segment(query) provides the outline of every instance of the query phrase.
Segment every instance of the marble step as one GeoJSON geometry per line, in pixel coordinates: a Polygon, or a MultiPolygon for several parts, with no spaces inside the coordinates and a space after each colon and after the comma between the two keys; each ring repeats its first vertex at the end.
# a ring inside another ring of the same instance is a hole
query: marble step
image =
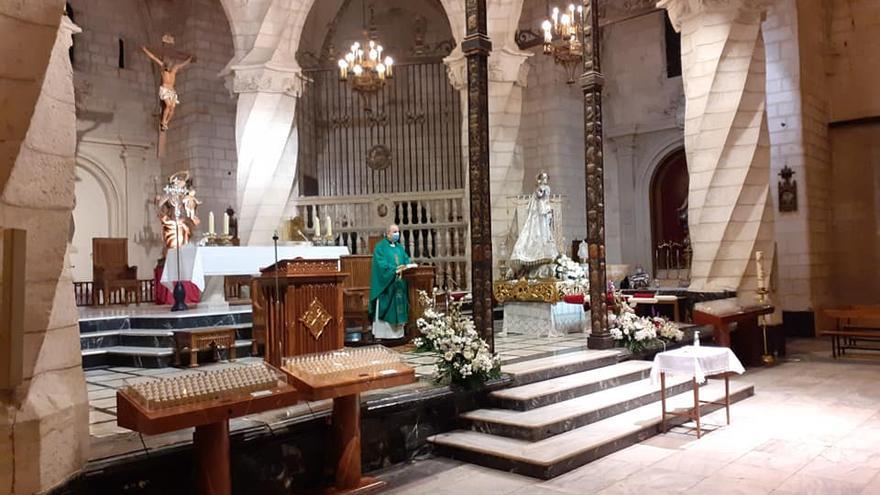
{"type": "MultiPolygon", "coordinates": [[[[128,366],[150,368],[170,367],[174,365],[174,354],[173,347],[127,346],[116,346],[81,350],[83,368],[87,369],[105,366],[128,366]]],[[[252,339],[236,339],[235,344],[237,358],[251,356],[252,344],[252,339]]],[[[200,362],[206,362],[211,351],[203,351],[199,354],[200,362]]],[[[221,359],[225,359],[226,350],[219,350],[221,359]]],[[[189,359],[188,352],[182,359],[185,366],[189,359]]]]}
{"type": "MultiPolygon", "coordinates": [[[[174,329],[155,329],[128,328],[124,329],[110,330],[81,333],[80,338],[81,350],[121,346],[146,347],[173,347],[173,341],[174,329]]],[[[251,339],[252,329],[252,323],[236,323],[238,324],[223,325],[224,328],[233,328],[236,332],[236,340],[251,339]]],[[[216,328],[212,326],[205,326],[176,330],[181,331],[216,328]]]]}
{"type": "MultiPolygon", "coordinates": [[[[614,387],[553,404],[525,411],[515,411],[500,409],[479,409],[462,414],[461,418],[469,422],[473,430],[496,435],[532,441],[539,441],[591,423],[605,419],[659,400],[661,395],[658,384],[652,384],[650,379],[643,379],[638,381],[614,387]]],[[[692,391],[691,379],[679,377],[670,377],[667,381],[667,397],[692,391]]]]}
{"type": "MultiPolygon", "coordinates": [[[[661,405],[656,401],[637,408],[537,442],[498,436],[470,430],[458,430],[429,437],[428,441],[433,444],[437,453],[468,462],[515,473],[543,479],[551,479],[614,452],[644,440],[659,433],[661,405]]],[[[700,389],[700,400],[721,401],[724,397],[724,380],[711,380],[700,389]]],[[[730,386],[731,403],[741,401],[754,394],[754,385],[731,379],[730,386]]],[[[681,410],[693,407],[693,396],[689,394],[679,394],[668,399],[667,406],[672,410],[681,410]]],[[[704,415],[723,407],[715,405],[704,405],[700,407],[704,415]]],[[[667,419],[667,426],[685,423],[686,419],[678,417],[667,419]]],[[[736,421],[736,408],[731,409],[731,421],[736,421]]]]}
{"type": "Polygon", "coordinates": [[[583,350],[515,363],[502,366],[502,372],[512,375],[514,386],[519,386],[555,378],[615,364],[619,361],[623,354],[623,350],[617,349],[611,350],[583,350]]]}
{"type": "Polygon", "coordinates": [[[494,404],[499,408],[525,411],[567,400],[601,390],[643,379],[649,376],[652,363],[648,361],[630,360],[612,365],[517,387],[508,388],[492,392],[490,396],[494,404]]]}

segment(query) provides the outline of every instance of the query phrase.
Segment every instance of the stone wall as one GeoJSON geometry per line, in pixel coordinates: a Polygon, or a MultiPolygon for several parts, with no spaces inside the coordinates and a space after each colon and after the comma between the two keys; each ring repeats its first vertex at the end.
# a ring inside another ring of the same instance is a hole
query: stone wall
{"type": "Polygon", "coordinates": [[[76,129],[72,72],[67,53],[72,34],[79,30],[68,20],[60,18],[63,1],[36,1],[0,3],[0,32],[4,41],[0,53],[0,98],[5,104],[4,124],[0,130],[0,146],[5,150],[3,162],[4,174],[0,183],[0,226],[26,230],[24,348],[11,350],[21,354],[23,381],[12,389],[0,391],[0,493],[29,494],[46,491],[62,483],[83,466],[88,457],[88,403],[79,352],[77,318],[69,269],[65,267],[68,233],[74,199],[75,133],[76,129]]]}
{"type": "Polygon", "coordinates": [[[119,0],[110,10],[99,0],[71,0],[75,20],[83,29],[74,46],[74,64],[77,105],[77,177],[78,191],[73,223],[79,227],[74,233],[71,254],[74,280],[92,280],[91,238],[99,234],[129,238],[129,263],[138,266],[138,278],[151,278],[155,263],[162,253],[161,229],[156,217],[154,201],[169,175],[179,170],[188,169],[192,172],[199,198],[203,201],[199,215],[205,222],[210,210],[219,218],[226,207],[235,205],[235,184],[234,101],[218,75],[232,55],[232,37],[223,11],[218,2],[207,0],[189,0],[172,4],[155,0],[119,0]],[[158,121],[161,110],[157,97],[159,78],[158,69],[140,49],[144,45],[158,51],[162,34],[168,32],[176,37],[175,49],[196,55],[198,61],[182,70],[177,81],[181,100],[167,134],[166,155],[160,159],[157,155],[158,121]],[[123,44],[124,68],[119,67],[120,39],[123,44]],[[103,197],[90,195],[98,187],[103,197]]]}
{"type": "Polygon", "coordinates": [[[177,34],[177,49],[196,56],[196,62],[186,68],[179,78],[179,90],[181,102],[170,125],[167,155],[162,161],[163,176],[167,176],[179,170],[189,169],[193,177],[198,197],[203,203],[200,207],[200,217],[204,222],[201,231],[207,231],[207,215],[212,210],[219,221],[228,206],[236,207],[236,185],[235,176],[237,159],[235,137],[235,99],[219,74],[233,56],[233,39],[226,16],[218,0],[187,0],[176,5],[176,15],[184,18],[182,30],[177,34]]]}
{"type": "MultiPolygon", "coordinates": [[[[567,84],[568,76],[564,67],[554,64],[552,56],[544,56],[540,45],[529,50],[534,55],[524,63],[529,64],[528,82],[523,92],[523,111],[520,135],[525,170],[521,187],[508,192],[512,195],[534,192],[536,175],[542,171],[548,172],[553,193],[563,195],[562,234],[567,247],[572,239],[582,239],[586,232],[586,214],[584,181],[583,110],[583,93],[578,83],[567,84]]],[[[540,24],[548,15],[545,2],[536,0],[525,0],[520,21],[520,29],[540,30],[540,24]]],[[[576,76],[583,71],[579,67],[576,76]]]]}
{"type": "Polygon", "coordinates": [[[71,0],[75,21],[84,31],[75,37],[73,69],[77,108],[77,195],[71,251],[71,265],[74,281],[92,280],[92,237],[100,235],[129,238],[129,263],[138,267],[138,278],[150,278],[157,258],[161,257],[161,230],[155,215],[153,199],[164,181],[156,153],[156,121],[159,110],[156,94],[157,77],[152,62],[139,50],[142,45],[154,46],[145,25],[139,20],[146,15],[145,4],[137,0],[115,1],[113,9],[104,8],[101,0],[71,0]],[[119,67],[120,40],[123,44],[124,69],[119,67]]]}

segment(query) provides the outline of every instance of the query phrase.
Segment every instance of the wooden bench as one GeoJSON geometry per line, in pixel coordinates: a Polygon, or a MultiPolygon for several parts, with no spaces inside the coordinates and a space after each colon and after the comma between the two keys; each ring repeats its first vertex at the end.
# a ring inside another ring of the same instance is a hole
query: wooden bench
{"type": "Polygon", "coordinates": [[[174,330],[175,356],[175,366],[181,366],[181,353],[189,351],[190,355],[190,367],[198,367],[198,352],[205,350],[214,350],[215,358],[219,358],[217,351],[221,348],[227,349],[228,361],[234,361],[236,357],[235,344],[235,329],[231,328],[218,327],[188,330],[174,330]]]}
{"type": "Polygon", "coordinates": [[[822,331],[820,335],[831,337],[832,355],[835,358],[844,354],[847,349],[853,349],[875,351],[880,351],[880,347],[870,344],[880,344],[880,306],[852,306],[844,308],[827,309],[824,311],[825,315],[836,320],[835,330],[822,331]]]}

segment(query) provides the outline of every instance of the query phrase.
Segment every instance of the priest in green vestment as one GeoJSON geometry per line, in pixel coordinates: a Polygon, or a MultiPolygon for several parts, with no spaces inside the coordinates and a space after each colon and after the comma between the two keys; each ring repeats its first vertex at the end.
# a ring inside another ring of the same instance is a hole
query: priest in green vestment
{"type": "Polygon", "coordinates": [[[391,225],[386,232],[386,237],[376,245],[373,252],[369,308],[370,318],[373,323],[372,331],[375,338],[380,339],[401,339],[404,335],[404,325],[407,321],[408,315],[408,292],[407,283],[402,277],[402,273],[410,264],[410,260],[402,245],[398,225],[391,225]]]}

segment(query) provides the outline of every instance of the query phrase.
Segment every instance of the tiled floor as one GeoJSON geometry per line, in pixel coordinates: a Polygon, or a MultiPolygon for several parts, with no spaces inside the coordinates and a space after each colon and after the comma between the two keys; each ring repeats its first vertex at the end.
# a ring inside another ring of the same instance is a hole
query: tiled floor
{"type": "Polygon", "coordinates": [[[613,454],[549,481],[543,481],[441,458],[431,458],[391,469],[379,475],[393,486],[387,493],[398,495],[431,493],[437,495],[463,493],[527,495],[622,494],[711,493],[736,494],[880,494],[880,360],[878,356],[861,359],[831,360],[829,343],[823,341],[801,340],[789,342],[789,358],[773,368],[748,370],[746,377],[756,385],[756,396],[732,406],[730,426],[724,425],[724,412],[719,412],[703,418],[713,430],[698,441],[692,430],[682,427],[613,454]]]}
{"type": "MultiPolygon", "coordinates": [[[[93,442],[92,459],[116,455],[141,448],[140,440],[129,445],[124,439],[134,434],[116,425],[116,407],[115,390],[125,385],[153,378],[205,372],[219,367],[238,366],[260,360],[262,358],[243,358],[231,363],[208,363],[193,369],[165,368],[155,369],[124,367],[113,367],[105,369],[89,370],[85,372],[90,406],[90,430],[93,442]]],[[[496,338],[496,349],[505,364],[576,350],[585,347],[587,341],[583,335],[573,335],[562,337],[528,337],[510,334],[496,338]]],[[[435,369],[435,358],[430,355],[413,352],[410,347],[397,348],[404,356],[404,361],[413,366],[421,381],[403,388],[426,388],[436,386],[431,380],[435,369]]],[[[275,411],[233,421],[231,428],[254,421],[271,424],[273,417],[277,416],[289,419],[298,415],[306,415],[329,407],[329,400],[316,403],[303,403],[285,410],[275,411]]],[[[184,430],[178,434],[160,435],[152,438],[159,446],[187,440],[191,432],[184,430]]]]}

